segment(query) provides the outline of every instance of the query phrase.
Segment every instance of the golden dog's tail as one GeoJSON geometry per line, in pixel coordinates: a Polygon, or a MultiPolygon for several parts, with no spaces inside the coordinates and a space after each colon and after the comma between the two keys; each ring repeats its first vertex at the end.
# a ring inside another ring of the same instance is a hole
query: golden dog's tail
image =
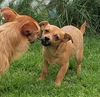
{"type": "Polygon", "coordinates": [[[86,23],[86,21],[81,25],[80,30],[83,34],[85,33],[86,23]]]}

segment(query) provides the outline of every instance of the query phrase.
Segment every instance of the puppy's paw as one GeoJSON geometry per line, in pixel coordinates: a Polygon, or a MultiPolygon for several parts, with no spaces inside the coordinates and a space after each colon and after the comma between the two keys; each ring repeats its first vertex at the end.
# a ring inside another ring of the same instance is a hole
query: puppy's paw
{"type": "Polygon", "coordinates": [[[57,86],[61,86],[61,82],[59,82],[55,81],[55,85],[57,86]]]}
{"type": "Polygon", "coordinates": [[[81,71],[81,65],[78,65],[77,68],[77,72],[76,70],[77,75],[79,75],[81,71]]]}

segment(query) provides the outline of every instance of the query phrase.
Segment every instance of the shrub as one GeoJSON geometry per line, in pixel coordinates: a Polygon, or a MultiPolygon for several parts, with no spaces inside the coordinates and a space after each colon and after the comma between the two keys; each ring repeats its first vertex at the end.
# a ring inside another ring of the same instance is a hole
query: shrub
{"type": "MultiPolygon", "coordinates": [[[[65,25],[70,25],[70,24],[75,26],[80,27],[80,26],[86,19],[87,23],[87,30],[89,35],[95,34],[99,34],[100,28],[100,1],[98,0],[50,0],[49,4],[47,6],[44,2],[44,0],[24,0],[16,1],[18,0],[13,0],[9,3],[9,7],[14,9],[21,14],[25,14],[31,16],[35,19],[39,21],[46,20],[50,21],[49,22],[58,26],[61,27],[65,25]],[[33,3],[35,2],[39,3],[34,7],[31,6],[32,2],[33,3]],[[15,3],[16,2],[18,3],[15,3]]],[[[0,0],[2,1],[4,0],[0,0]]]]}

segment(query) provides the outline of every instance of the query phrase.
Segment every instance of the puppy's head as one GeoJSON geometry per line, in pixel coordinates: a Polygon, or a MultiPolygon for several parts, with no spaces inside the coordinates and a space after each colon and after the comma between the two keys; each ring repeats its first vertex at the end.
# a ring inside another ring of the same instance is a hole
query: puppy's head
{"type": "Polygon", "coordinates": [[[1,13],[3,17],[4,23],[9,22],[11,22],[15,20],[18,15],[19,14],[12,9],[10,8],[3,8],[2,10],[1,8],[1,13]]]}
{"type": "MultiPolygon", "coordinates": [[[[53,45],[55,46],[60,44],[62,42],[66,42],[70,40],[72,40],[72,38],[69,34],[65,33],[59,28],[58,27],[53,25],[48,24],[44,26],[42,35],[41,42],[44,46],[48,46],[53,45]]],[[[41,23],[43,24],[43,22],[41,23]]],[[[44,25],[42,25],[42,26],[43,26],[44,25]]]]}
{"type": "Polygon", "coordinates": [[[33,43],[38,37],[39,31],[40,33],[40,29],[39,25],[35,20],[28,16],[22,16],[18,18],[15,20],[19,23],[20,29],[21,34],[28,39],[30,43],[33,43]]]}

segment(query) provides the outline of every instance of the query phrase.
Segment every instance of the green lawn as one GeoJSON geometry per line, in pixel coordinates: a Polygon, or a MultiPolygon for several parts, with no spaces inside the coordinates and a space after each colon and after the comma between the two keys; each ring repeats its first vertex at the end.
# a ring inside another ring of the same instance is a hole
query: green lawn
{"type": "Polygon", "coordinates": [[[8,72],[5,73],[0,81],[0,97],[100,97],[100,38],[89,37],[85,37],[84,40],[84,58],[82,64],[82,70],[81,74],[77,76],[75,72],[75,64],[76,64],[74,59],[71,59],[70,66],[70,68],[65,76],[61,86],[59,87],[55,86],[54,81],[56,77],[59,67],[58,65],[54,65],[50,66],[48,75],[45,81],[38,81],[38,78],[40,74],[43,60],[42,59],[42,48],[39,42],[37,42],[31,46],[28,52],[20,59],[11,64],[11,66],[8,72]]]}

